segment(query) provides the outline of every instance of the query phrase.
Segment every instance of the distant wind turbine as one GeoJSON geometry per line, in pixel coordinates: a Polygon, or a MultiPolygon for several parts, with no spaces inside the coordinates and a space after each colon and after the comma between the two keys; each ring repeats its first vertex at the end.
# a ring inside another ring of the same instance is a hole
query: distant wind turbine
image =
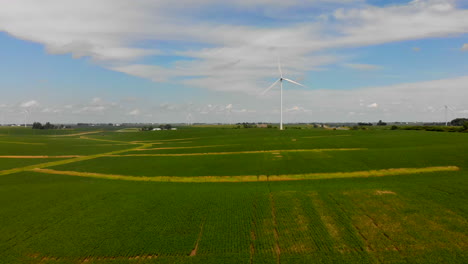
{"type": "Polygon", "coordinates": [[[192,105],[193,107],[192,103],[189,103],[187,108],[186,123],[187,126],[192,126],[193,124],[192,105]]]}
{"type": "Polygon", "coordinates": [[[280,85],[280,130],[283,130],[283,81],[286,81],[303,87],[307,87],[295,81],[285,78],[283,78],[283,74],[281,68],[281,64],[279,60],[278,61],[278,69],[280,74],[280,78],[277,80],[269,87],[264,91],[261,94],[263,95],[276,85],[279,81],[280,85]]]}
{"type": "Polygon", "coordinates": [[[24,127],[27,127],[28,117],[30,114],[30,110],[26,109],[23,110],[24,116],[24,127]]]}
{"type": "Polygon", "coordinates": [[[438,109],[440,110],[444,108],[445,108],[445,126],[448,126],[448,110],[452,111],[453,113],[454,111],[454,109],[446,105],[443,106],[445,107],[438,109]]]}
{"type": "Polygon", "coordinates": [[[232,117],[231,117],[233,105],[232,104],[228,104],[225,108],[227,112],[226,111],[227,119],[230,126],[232,123],[232,117]]]}
{"type": "Polygon", "coordinates": [[[193,117],[191,113],[187,113],[189,114],[186,116],[186,125],[189,126],[193,125],[193,117]]]}

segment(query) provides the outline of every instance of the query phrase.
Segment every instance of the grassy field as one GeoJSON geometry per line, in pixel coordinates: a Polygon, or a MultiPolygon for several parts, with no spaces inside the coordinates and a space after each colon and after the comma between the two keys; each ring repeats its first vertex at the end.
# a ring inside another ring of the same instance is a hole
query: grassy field
{"type": "Polygon", "coordinates": [[[89,131],[37,132],[22,128],[0,129],[0,263],[278,263],[468,263],[468,134],[393,130],[342,131],[311,129],[277,131],[272,129],[239,129],[201,127],[166,131],[143,132],[89,131]]]}

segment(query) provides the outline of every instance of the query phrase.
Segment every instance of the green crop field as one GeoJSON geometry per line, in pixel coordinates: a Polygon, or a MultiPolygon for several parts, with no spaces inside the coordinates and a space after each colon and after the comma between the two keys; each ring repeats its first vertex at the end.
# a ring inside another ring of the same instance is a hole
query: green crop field
{"type": "Polygon", "coordinates": [[[468,263],[468,133],[458,133],[380,129],[376,130],[348,131],[313,129],[237,129],[207,126],[182,128],[176,131],[92,130],[35,131],[25,128],[0,128],[0,263],[74,264],[95,263],[398,263],[468,263]]]}

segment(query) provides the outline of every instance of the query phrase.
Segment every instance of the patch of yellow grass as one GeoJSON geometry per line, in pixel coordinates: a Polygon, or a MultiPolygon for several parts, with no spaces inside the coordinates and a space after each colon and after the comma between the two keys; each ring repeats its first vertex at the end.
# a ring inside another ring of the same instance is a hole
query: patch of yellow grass
{"type": "Polygon", "coordinates": [[[0,143],[5,144],[17,144],[32,145],[47,145],[44,143],[38,143],[28,142],[24,142],[8,141],[0,141],[0,143]]]}
{"type": "Polygon", "coordinates": [[[171,139],[159,140],[143,141],[132,141],[132,143],[143,143],[160,142],[165,142],[178,141],[182,141],[196,139],[200,139],[200,137],[196,137],[194,138],[187,138],[171,139]]]}
{"type": "Polygon", "coordinates": [[[122,141],[110,140],[106,139],[102,139],[92,138],[84,136],[81,136],[78,138],[83,139],[84,139],[96,141],[109,142],[123,144],[123,143],[134,144],[142,144],[140,143],[136,143],[130,142],[130,143],[122,141]]]}
{"type": "Polygon", "coordinates": [[[152,146],[149,144],[141,144],[141,146],[139,146],[129,149],[113,151],[105,153],[99,154],[90,155],[86,156],[82,156],[74,158],[48,162],[16,168],[0,171],[0,176],[2,175],[6,175],[20,172],[27,171],[39,168],[44,168],[48,167],[61,165],[87,160],[93,159],[101,157],[108,155],[117,154],[134,150],[135,149],[147,147],[152,146]]]}
{"type": "MultiPolygon", "coordinates": [[[[271,153],[273,154],[281,152],[316,152],[339,151],[347,151],[368,150],[364,148],[336,148],[334,149],[296,149],[274,150],[270,150],[248,151],[226,152],[216,152],[194,153],[190,153],[168,154],[133,154],[111,155],[105,155],[111,157],[130,157],[135,156],[133,157],[158,156],[190,156],[213,155],[221,155],[244,154],[267,153],[271,153]]],[[[138,151],[143,150],[148,150],[146,149],[137,149],[138,151]]],[[[169,148],[159,148],[162,149],[171,149],[169,148]]]]}
{"type": "Polygon", "coordinates": [[[121,133],[132,132],[138,132],[141,130],[138,128],[123,128],[125,129],[121,129],[114,132],[118,132],[121,133]]]}
{"type": "Polygon", "coordinates": [[[101,130],[97,131],[83,132],[71,134],[59,135],[52,135],[49,137],[66,137],[79,136],[83,135],[99,133],[104,132],[101,130]]]}
{"type": "Polygon", "coordinates": [[[348,136],[352,136],[349,134],[345,134],[341,135],[329,135],[319,136],[315,136],[301,137],[304,138],[316,138],[331,137],[339,137],[348,136]]]}
{"type": "Polygon", "coordinates": [[[230,146],[228,145],[206,145],[204,146],[196,146],[178,147],[168,147],[154,148],[140,149],[136,149],[136,151],[156,150],[161,150],[178,149],[187,149],[202,148],[206,148],[224,146],[230,146]]]}
{"type": "Polygon", "coordinates": [[[377,195],[392,194],[396,194],[395,192],[387,190],[376,190],[375,193],[377,195]]]}
{"type": "Polygon", "coordinates": [[[59,158],[72,158],[83,157],[80,155],[67,155],[53,156],[41,155],[35,156],[15,155],[17,156],[11,155],[2,155],[4,156],[0,156],[0,158],[13,159],[43,159],[52,158],[50,159],[59,158]]]}
{"type": "Polygon", "coordinates": [[[70,171],[60,171],[51,169],[35,168],[32,171],[43,173],[75,176],[97,178],[116,180],[140,181],[163,182],[244,182],[267,181],[279,181],[302,180],[330,179],[333,178],[349,178],[372,177],[390,176],[408,174],[424,173],[444,171],[458,171],[460,167],[454,166],[441,166],[439,167],[411,168],[404,168],[388,169],[364,171],[348,172],[320,173],[299,174],[279,175],[274,175],[270,176],[262,175],[258,176],[254,175],[226,176],[198,176],[190,177],[184,176],[180,177],[176,176],[156,176],[152,177],[144,176],[134,176],[98,173],[70,171]]]}

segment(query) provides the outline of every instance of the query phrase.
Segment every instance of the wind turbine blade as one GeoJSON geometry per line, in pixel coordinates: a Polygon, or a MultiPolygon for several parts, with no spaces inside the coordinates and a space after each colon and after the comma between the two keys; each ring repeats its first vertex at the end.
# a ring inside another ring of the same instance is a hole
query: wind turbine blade
{"type": "Polygon", "coordinates": [[[260,94],[263,95],[276,85],[280,80],[279,78],[278,80],[277,80],[269,87],[260,94]]]}
{"type": "Polygon", "coordinates": [[[286,81],[287,81],[300,86],[305,87],[307,87],[299,83],[289,79],[285,78],[282,79],[286,81]]]}
{"type": "Polygon", "coordinates": [[[283,77],[283,73],[282,72],[280,59],[278,56],[278,67],[280,74],[281,77],[283,77]]]}

